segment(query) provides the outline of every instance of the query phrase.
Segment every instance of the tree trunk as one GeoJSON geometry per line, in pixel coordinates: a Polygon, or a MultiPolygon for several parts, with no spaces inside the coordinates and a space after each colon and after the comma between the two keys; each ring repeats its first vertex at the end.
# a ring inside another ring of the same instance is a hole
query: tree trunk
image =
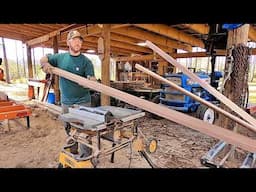
{"type": "Polygon", "coordinates": [[[3,52],[5,67],[5,75],[6,79],[5,77],[7,83],[9,84],[10,82],[9,69],[7,57],[6,53],[5,42],[3,36],[2,38],[3,52]]]}
{"type": "Polygon", "coordinates": [[[18,58],[17,45],[17,41],[15,41],[15,45],[16,55],[16,60],[17,68],[18,78],[22,77],[20,75],[19,63],[18,58]]]}
{"type": "Polygon", "coordinates": [[[23,77],[27,78],[26,77],[26,66],[25,62],[24,49],[24,43],[22,46],[22,50],[23,64],[23,74],[24,72],[23,77]]]}
{"type": "MultiPolygon", "coordinates": [[[[226,81],[224,80],[224,86],[223,95],[224,95],[235,103],[242,108],[244,108],[245,102],[245,96],[247,92],[248,88],[248,81],[249,59],[249,49],[246,45],[248,38],[249,25],[247,24],[239,28],[232,30],[228,32],[227,50],[227,55],[226,59],[224,79],[227,79],[226,81]]],[[[226,128],[230,129],[234,129],[236,123],[229,119],[227,119],[221,115],[220,118],[220,123],[226,128]]],[[[222,105],[222,106],[226,111],[230,112],[230,110],[222,105]]]]}

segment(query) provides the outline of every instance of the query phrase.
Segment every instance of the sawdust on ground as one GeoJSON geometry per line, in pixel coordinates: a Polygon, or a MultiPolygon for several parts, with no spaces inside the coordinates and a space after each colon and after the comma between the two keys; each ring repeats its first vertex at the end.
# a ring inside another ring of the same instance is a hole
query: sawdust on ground
{"type": "MultiPolygon", "coordinates": [[[[66,141],[67,137],[61,121],[59,120],[57,116],[51,113],[46,109],[41,108],[34,104],[32,104],[33,114],[30,118],[30,129],[20,125],[13,121],[10,121],[10,126],[11,130],[9,132],[2,128],[0,128],[0,149],[1,153],[0,160],[0,167],[5,168],[56,168],[58,165],[58,160],[59,154],[66,141]]],[[[218,141],[191,129],[187,128],[165,119],[157,120],[152,118],[148,115],[139,120],[139,127],[147,138],[156,138],[158,141],[158,148],[156,152],[150,155],[153,162],[160,168],[203,168],[200,162],[200,158],[218,141]]],[[[147,162],[139,153],[131,151],[129,147],[128,147],[115,153],[115,163],[110,163],[110,156],[102,158],[98,166],[100,168],[151,168],[147,162]]],[[[227,163],[226,167],[238,167],[240,162],[239,159],[244,158],[244,152],[241,151],[241,156],[227,163]]],[[[25,119],[20,119],[21,124],[26,125],[25,119]]]]}
{"type": "MultiPolygon", "coordinates": [[[[44,108],[41,108],[31,101],[24,103],[32,107],[32,115],[30,119],[31,128],[29,129],[11,120],[10,125],[11,130],[9,131],[0,126],[0,168],[56,168],[58,165],[58,158],[61,150],[66,141],[67,137],[61,121],[53,114],[44,108]]],[[[155,120],[148,114],[139,120],[139,127],[147,138],[156,138],[158,142],[158,147],[156,152],[150,155],[153,162],[160,168],[205,168],[200,162],[200,158],[208,152],[218,140],[186,127],[177,124],[165,119],[155,120]]],[[[136,152],[132,152],[129,147],[115,153],[115,163],[110,163],[110,156],[102,158],[98,166],[100,168],[151,168],[146,160],[136,152]]],[[[0,82],[0,91],[6,91],[9,97],[14,99],[18,98],[19,102],[26,100],[27,90],[22,87],[18,88],[12,85],[7,85],[0,82]]],[[[247,152],[238,149],[233,159],[229,160],[225,163],[225,167],[239,167],[247,152]]],[[[26,125],[25,119],[18,119],[22,125],[26,125]]]]}

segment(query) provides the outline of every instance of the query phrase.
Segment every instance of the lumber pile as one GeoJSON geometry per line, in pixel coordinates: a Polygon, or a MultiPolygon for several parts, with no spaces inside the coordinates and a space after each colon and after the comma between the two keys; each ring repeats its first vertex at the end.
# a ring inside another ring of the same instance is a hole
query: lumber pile
{"type": "Polygon", "coordinates": [[[140,89],[144,87],[144,85],[145,81],[141,81],[142,80],[138,81],[115,81],[110,83],[110,86],[116,89],[121,90],[127,90],[140,89]]]}

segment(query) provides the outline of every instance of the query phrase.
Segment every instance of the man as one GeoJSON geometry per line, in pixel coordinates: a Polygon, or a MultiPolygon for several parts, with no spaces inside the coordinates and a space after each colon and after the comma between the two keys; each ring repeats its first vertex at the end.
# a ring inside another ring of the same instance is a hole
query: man
{"type": "MultiPolygon", "coordinates": [[[[49,55],[42,57],[40,61],[42,69],[45,73],[51,73],[51,67],[54,66],[72,73],[82,76],[86,77],[91,80],[97,80],[94,76],[94,70],[92,62],[85,56],[81,53],[81,49],[83,41],[83,38],[79,32],[75,30],[68,32],[67,39],[67,44],[69,48],[69,53],[61,53],[57,54],[49,55]]],[[[60,85],[61,99],[62,113],[68,113],[68,108],[76,104],[89,107],[91,104],[91,98],[90,93],[88,88],[85,88],[74,82],[70,80],[60,77],[60,85]]],[[[86,155],[91,155],[86,153],[92,153],[85,145],[80,145],[80,151],[86,155]]],[[[65,128],[68,135],[71,127],[69,123],[65,123],[65,128]]]]}

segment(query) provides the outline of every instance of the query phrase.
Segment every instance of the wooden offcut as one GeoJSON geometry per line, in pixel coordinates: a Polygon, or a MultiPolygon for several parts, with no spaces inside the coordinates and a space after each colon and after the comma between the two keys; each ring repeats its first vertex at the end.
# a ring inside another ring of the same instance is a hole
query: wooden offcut
{"type": "Polygon", "coordinates": [[[252,152],[256,152],[256,141],[250,138],[220,127],[215,125],[210,124],[198,119],[182,113],[174,110],[168,109],[165,107],[159,105],[140,98],[121,91],[115,89],[99,83],[71,73],[58,68],[52,67],[51,69],[52,73],[56,74],[70,80],[75,82],[82,86],[95,90],[133,105],[150,112],[185,126],[201,132],[205,134],[218,139],[223,140],[230,144],[234,145],[248,151],[252,152]]]}

